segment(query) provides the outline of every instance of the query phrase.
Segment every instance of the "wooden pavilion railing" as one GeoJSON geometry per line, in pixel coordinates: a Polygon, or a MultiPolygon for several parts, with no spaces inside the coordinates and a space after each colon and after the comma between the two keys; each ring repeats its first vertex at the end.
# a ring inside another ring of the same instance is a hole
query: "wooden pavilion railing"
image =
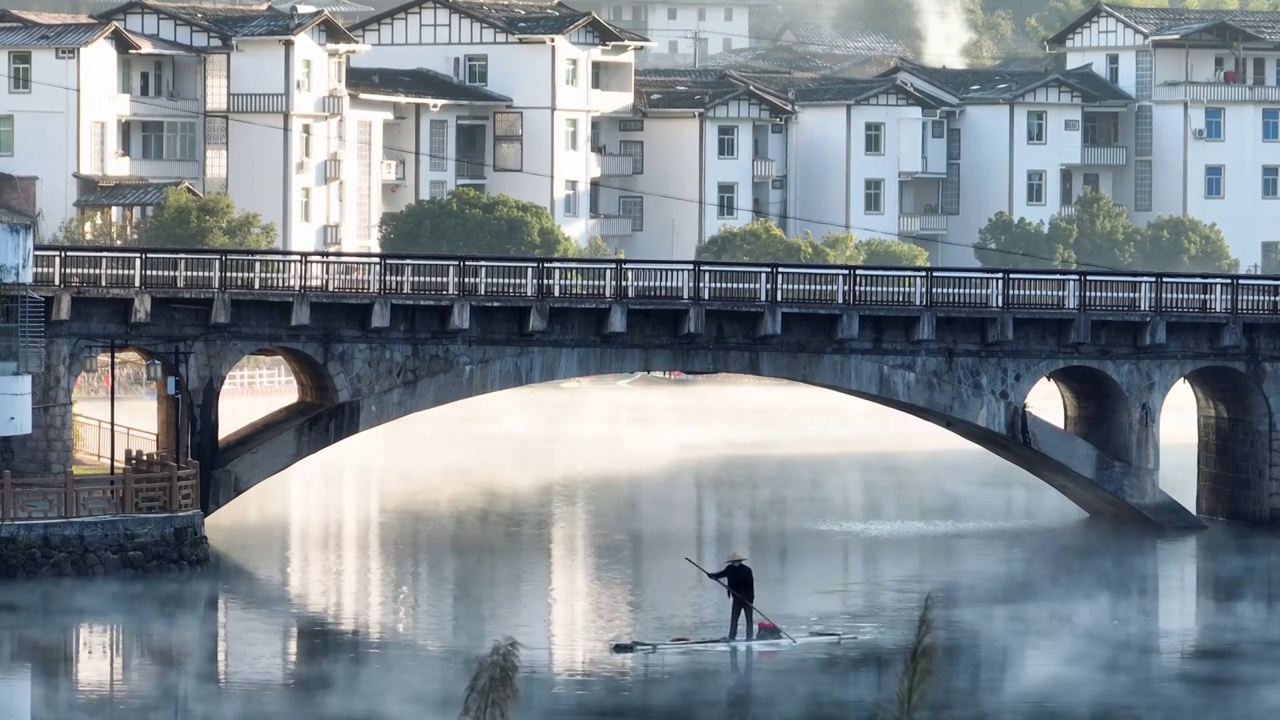
{"type": "Polygon", "coordinates": [[[44,478],[13,478],[7,470],[0,479],[0,520],[11,521],[79,518],[117,515],[170,513],[199,509],[199,464],[190,460],[178,467],[170,456],[127,452],[122,474],[75,475],[70,469],[64,476],[44,478]]]}

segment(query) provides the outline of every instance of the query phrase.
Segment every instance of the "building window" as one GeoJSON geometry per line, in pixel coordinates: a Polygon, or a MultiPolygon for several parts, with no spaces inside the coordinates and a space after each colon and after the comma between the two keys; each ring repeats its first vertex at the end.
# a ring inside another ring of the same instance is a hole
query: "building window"
{"type": "Polygon", "coordinates": [[[644,121],[641,119],[631,119],[627,120],[619,120],[619,132],[640,132],[644,130],[644,121]]]}
{"type": "Polygon", "coordinates": [[[1152,208],[1152,160],[1135,160],[1135,212],[1150,212],[1152,208]]]}
{"type": "Polygon", "coordinates": [[[447,196],[448,188],[448,182],[444,180],[429,180],[428,198],[434,200],[443,199],[447,196]]]}
{"type": "Polygon", "coordinates": [[[631,157],[633,166],[632,171],[634,175],[644,174],[644,142],[640,141],[624,140],[619,143],[620,149],[620,153],[631,157]]]}
{"type": "Polygon", "coordinates": [[[1110,83],[1119,85],[1119,62],[1120,58],[1119,54],[1112,53],[1106,55],[1105,61],[1106,73],[1106,78],[1110,83]]]}
{"type": "Polygon", "coordinates": [[[679,44],[677,40],[668,40],[667,51],[670,54],[678,54],[679,50],[679,44]]]}
{"type": "Polygon", "coordinates": [[[864,181],[864,214],[883,214],[884,210],[884,179],[868,179],[864,181]]]}
{"type": "Polygon", "coordinates": [[[717,183],[717,217],[722,219],[733,218],[737,216],[737,183],[717,183]]]}
{"type": "Polygon", "coordinates": [[[302,187],[300,190],[300,216],[303,223],[311,223],[311,187],[302,187]]]}
{"type": "Polygon", "coordinates": [[[1205,197],[1211,199],[1220,199],[1224,197],[1224,180],[1225,170],[1223,166],[1217,165],[1205,166],[1205,197]]]}
{"type": "Polygon", "coordinates": [[[624,8],[621,6],[612,6],[609,10],[609,17],[610,21],[624,21],[624,8]]]}
{"type": "Polygon", "coordinates": [[[1026,205],[1045,205],[1045,171],[1028,171],[1026,185],[1026,205]]]}
{"type": "Polygon", "coordinates": [[[469,85],[486,86],[488,77],[488,64],[487,55],[468,55],[464,57],[464,65],[465,71],[464,78],[464,82],[469,85]]]}
{"type": "Polygon", "coordinates": [[[677,8],[671,7],[667,9],[667,20],[677,20],[678,16],[677,8]]]}
{"type": "Polygon", "coordinates": [[[1028,111],[1027,116],[1027,143],[1032,144],[1046,144],[1047,111],[1028,111]]]}
{"type": "Polygon", "coordinates": [[[302,159],[309,160],[312,158],[313,143],[313,135],[312,124],[308,123],[303,123],[300,128],[300,136],[301,144],[300,153],[302,159]]]}
{"type": "Polygon", "coordinates": [[[1262,197],[1266,199],[1275,199],[1280,198],[1280,166],[1262,166],[1262,197]]]}
{"type": "Polygon", "coordinates": [[[305,59],[301,63],[301,70],[298,85],[299,90],[306,92],[310,92],[312,87],[312,61],[305,59]]]}
{"type": "Polygon", "coordinates": [[[1225,110],[1222,108],[1205,108],[1204,114],[1205,122],[1205,139],[1213,141],[1219,141],[1223,140],[1224,134],[1224,122],[1225,110]]]}
{"type": "Polygon", "coordinates": [[[438,172],[447,170],[447,144],[448,120],[433,120],[429,121],[429,170],[438,172]]]}
{"type": "Polygon", "coordinates": [[[705,8],[699,8],[697,12],[697,20],[700,22],[706,22],[706,12],[705,8]]]}
{"type": "Polygon", "coordinates": [[[732,22],[734,19],[734,7],[725,7],[724,12],[724,22],[732,22]]]}
{"type": "Polygon", "coordinates": [[[32,73],[32,56],[30,51],[14,51],[9,53],[9,89],[11,93],[31,93],[32,73]]]}
{"type": "Polygon", "coordinates": [[[506,171],[519,172],[523,171],[523,116],[521,112],[495,112],[493,116],[494,120],[494,151],[493,170],[498,171],[506,171]]]}
{"type": "Polygon", "coordinates": [[[77,48],[71,47],[69,48],[57,48],[55,51],[55,58],[61,60],[71,60],[76,58],[77,54],[77,48]]]}
{"type": "Polygon", "coordinates": [[[732,39],[728,37],[722,38],[722,51],[728,52],[732,50],[733,46],[732,39]]]}
{"type": "Polygon", "coordinates": [[[884,123],[865,123],[864,130],[864,153],[868,155],[882,155],[884,152],[883,141],[884,143],[884,123]]]}
{"type": "Polygon", "coordinates": [[[718,126],[717,135],[718,157],[722,159],[729,159],[737,157],[737,140],[738,128],[735,126],[718,126]]]}
{"type": "Polygon", "coordinates": [[[590,87],[597,90],[601,89],[601,63],[597,62],[590,63],[590,87]]]}
{"type": "Polygon", "coordinates": [[[960,211],[960,164],[956,162],[949,162],[947,168],[947,175],[941,184],[941,210],[943,215],[959,215],[960,211]]]}
{"type": "Polygon", "coordinates": [[[566,217],[577,217],[579,210],[579,183],[575,180],[569,180],[565,182],[565,191],[563,207],[563,215],[566,217]]]}
{"type": "Polygon", "coordinates": [[[947,158],[949,162],[957,162],[961,160],[961,130],[957,128],[948,129],[947,158]]]}
{"type": "Polygon", "coordinates": [[[631,219],[632,227],[631,225],[632,232],[639,232],[643,231],[644,225],[644,205],[642,196],[621,196],[619,199],[619,215],[623,217],[627,217],[631,219]]]}
{"type": "Polygon", "coordinates": [[[345,71],[346,67],[344,58],[341,56],[336,56],[329,59],[329,87],[333,89],[340,89],[345,87],[345,71]]]}
{"type": "Polygon", "coordinates": [[[565,119],[565,148],[570,151],[578,151],[578,121],[575,119],[565,119]]]}
{"type": "Polygon", "coordinates": [[[1275,142],[1280,140],[1280,109],[1262,109],[1262,139],[1265,141],[1275,142]]]}
{"type": "Polygon", "coordinates": [[[15,137],[14,128],[14,116],[10,115],[0,116],[0,156],[12,156],[14,153],[14,141],[15,137]]]}
{"type": "Polygon", "coordinates": [[[946,134],[946,123],[942,120],[931,120],[931,135],[932,139],[944,139],[946,134]]]}
{"type": "Polygon", "coordinates": [[[195,122],[177,121],[145,121],[140,123],[140,130],[142,141],[142,159],[173,160],[197,160],[196,145],[196,126],[195,122]]]}
{"type": "Polygon", "coordinates": [[[565,60],[565,85],[569,87],[578,87],[578,69],[579,65],[577,59],[570,58],[565,60]]]}

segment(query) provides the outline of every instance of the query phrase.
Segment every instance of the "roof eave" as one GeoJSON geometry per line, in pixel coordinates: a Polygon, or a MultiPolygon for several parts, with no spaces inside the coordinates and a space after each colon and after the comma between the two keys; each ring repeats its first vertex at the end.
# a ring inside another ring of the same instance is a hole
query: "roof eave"
{"type": "Polygon", "coordinates": [[[436,98],[421,96],[407,96],[370,93],[359,91],[351,91],[354,96],[363,100],[412,104],[467,105],[494,105],[509,106],[513,102],[510,98],[499,99],[467,100],[436,98]]]}

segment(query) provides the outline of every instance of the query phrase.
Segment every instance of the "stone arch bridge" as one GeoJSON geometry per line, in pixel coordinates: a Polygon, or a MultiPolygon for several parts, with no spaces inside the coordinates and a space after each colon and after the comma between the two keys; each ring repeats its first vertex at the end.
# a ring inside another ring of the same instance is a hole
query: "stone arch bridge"
{"type": "Polygon", "coordinates": [[[1198,514],[1261,524],[1280,519],[1280,470],[1274,410],[1280,391],[1269,360],[1280,347],[1274,286],[1243,286],[1240,278],[1143,278],[1135,276],[924,270],[886,271],[590,261],[404,260],[413,272],[394,271],[387,256],[352,256],[339,267],[330,256],[177,254],[62,250],[41,251],[36,274],[48,315],[48,370],[36,379],[35,435],[0,440],[0,464],[21,474],[66,467],[70,459],[70,393],[85,353],[110,339],[171,365],[172,350],[179,349],[182,404],[159,398],[161,443],[174,436],[175,424],[202,469],[202,506],[211,513],[267,478],[345,438],[409,414],[489,392],[573,377],[640,371],[753,374],[811,384],[879,403],[940,425],[1037,476],[1088,512],[1162,528],[1197,527],[1203,524],[1159,488],[1159,416],[1165,396],[1182,377],[1194,387],[1199,414],[1198,514]],[[281,355],[292,367],[300,388],[298,401],[220,440],[217,407],[222,381],[237,362],[250,353],[281,355]],[[1055,381],[1064,398],[1064,429],[1024,411],[1027,393],[1044,376],[1055,381]]]}

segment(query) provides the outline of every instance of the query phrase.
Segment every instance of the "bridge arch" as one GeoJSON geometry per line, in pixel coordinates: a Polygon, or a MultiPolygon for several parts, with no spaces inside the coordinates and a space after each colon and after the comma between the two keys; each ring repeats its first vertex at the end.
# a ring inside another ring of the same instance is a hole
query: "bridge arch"
{"type": "Polygon", "coordinates": [[[1223,365],[1203,365],[1193,367],[1164,384],[1157,395],[1162,405],[1179,380],[1186,380],[1195,398],[1197,434],[1196,461],[1196,513],[1202,516],[1240,522],[1265,523],[1270,521],[1273,489],[1271,466],[1274,418],[1264,385],[1245,371],[1223,365]]]}
{"type": "MultiPolygon", "coordinates": [[[[1028,426],[1017,389],[1026,381],[1007,372],[993,374],[984,359],[914,358],[891,362],[863,356],[688,348],[568,347],[531,347],[452,345],[433,348],[405,348],[414,360],[409,364],[403,356],[386,365],[392,354],[373,344],[367,357],[348,356],[338,366],[350,384],[345,395],[332,404],[294,407],[291,417],[263,418],[252,431],[227,438],[209,465],[207,510],[211,512],[261,481],[333,443],[400,417],[483,394],[534,384],[589,376],[678,369],[687,372],[743,374],[789,380],[841,392],[893,408],[941,426],[1045,480],[1088,512],[1151,522],[1142,505],[1174,503],[1166,497],[1129,497],[1133,484],[1121,462],[1076,436],[1042,421],[1028,426]]],[[[1103,391],[1081,392],[1079,407],[1088,409],[1090,397],[1100,409],[1115,398],[1103,391]]],[[[313,358],[323,355],[323,347],[296,349],[313,358]]]]}
{"type": "MultiPolygon", "coordinates": [[[[1129,440],[1134,419],[1133,399],[1113,376],[1098,368],[1080,364],[1072,364],[1048,370],[1042,377],[1052,383],[1060,396],[1063,410],[1063,430],[1079,437],[1113,458],[1131,464],[1135,459],[1135,449],[1129,440]]],[[[1025,400],[1039,380],[1035,379],[1021,395],[1025,400]]]]}

